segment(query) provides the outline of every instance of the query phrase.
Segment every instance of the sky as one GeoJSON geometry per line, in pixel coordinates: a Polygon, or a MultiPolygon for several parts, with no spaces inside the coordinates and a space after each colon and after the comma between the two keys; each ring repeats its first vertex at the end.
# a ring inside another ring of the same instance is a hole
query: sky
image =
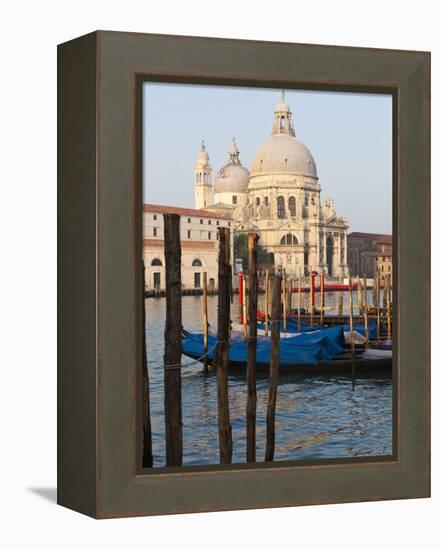
{"type": "MultiPolygon", "coordinates": [[[[271,134],[274,109],[280,98],[280,90],[252,88],[178,84],[144,83],[144,112],[143,146],[144,158],[144,202],[194,208],[193,166],[204,140],[213,170],[213,184],[216,172],[230,159],[228,153],[232,137],[236,138],[242,164],[248,168],[258,148],[271,134]]],[[[322,199],[328,197],[334,200],[337,214],[349,219],[349,232],[356,231],[383,233],[392,233],[392,99],[391,95],[291,90],[285,90],[285,97],[292,113],[296,135],[309,149],[316,162],[322,199]]]]}

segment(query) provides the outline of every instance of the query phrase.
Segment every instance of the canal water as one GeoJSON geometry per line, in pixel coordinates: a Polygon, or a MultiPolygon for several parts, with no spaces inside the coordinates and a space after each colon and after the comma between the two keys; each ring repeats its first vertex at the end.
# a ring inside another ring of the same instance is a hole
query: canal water
{"type": "MultiPolygon", "coordinates": [[[[391,455],[392,451],[392,383],[390,378],[377,378],[357,379],[354,386],[351,378],[335,376],[303,377],[299,375],[284,375],[280,370],[277,399],[275,460],[301,460],[391,455]]],[[[217,420],[216,379],[214,371],[205,376],[201,363],[186,366],[192,360],[183,356],[182,383],[184,465],[206,465],[219,463],[217,420]]],[[[147,333],[154,463],[155,467],[165,467],[165,446],[163,360],[165,309],[165,298],[146,299],[147,333]]],[[[229,395],[233,442],[233,463],[246,463],[246,376],[236,372],[229,376],[229,395]]],[[[257,376],[257,461],[264,461],[266,430],[266,411],[268,391],[268,376],[262,373],[257,376]]],[[[202,331],[202,297],[189,296],[182,299],[184,328],[193,331],[202,331]]],[[[208,297],[210,326],[216,327],[217,296],[208,297]]],[[[326,305],[337,305],[337,293],[326,293],[326,305]]],[[[232,306],[232,319],[238,320],[237,300],[232,306]]]]}

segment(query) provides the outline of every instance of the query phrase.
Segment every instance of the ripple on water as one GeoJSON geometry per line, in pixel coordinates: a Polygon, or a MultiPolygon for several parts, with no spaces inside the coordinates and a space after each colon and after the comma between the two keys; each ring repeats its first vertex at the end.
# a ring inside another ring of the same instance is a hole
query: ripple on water
{"type": "MultiPolygon", "coordinates": [[[[350,378],[285,376],[280,375],[277,399],[275,460],[303,460],[363,456],[390,455],[392,451],[392,385],[390,379],[378,379],[357,380],[354,390],[350,378]]],[[[207,376],[202,373],[202,364],[183,368],[182,381],[182,396],[184,465],[204,465],[219,463],[218,450],[216,378],[212,372],[207,376]]],[[[148,350],[154,462],[156,466],[165,466],[163,373],[162,365],[165,312],[165,299],[147,299],[146,303],[147,321],[146,333],[148,350]]],[[[229,393],[231,421],[233,434],[233,462],[246,462],[246,378],[235,375],[229,377],[229,393]]],[[[268,391],[268,378],[259,374],[257,381],[257,416],[256,427],[257,461],[264,461],[266,435],[266,411],[268,391]]],[[[183,325],[189,330],[202,330],[202,306],[200,297],[183,297],[183,325]]],[[[216,326],[217,297],[209,297],[209,319],[212,326],[216,326]]],[[[233,314],[238,306],[233,303],[233,314]]],[[[189,363],[190,359],[184,358],[183,363],[189,363]]]]}

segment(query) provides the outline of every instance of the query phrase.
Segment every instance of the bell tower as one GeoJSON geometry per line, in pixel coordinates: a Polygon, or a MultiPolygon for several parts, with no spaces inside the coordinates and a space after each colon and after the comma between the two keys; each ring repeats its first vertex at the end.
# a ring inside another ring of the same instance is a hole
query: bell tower
{"type": "Polygon", "coordinates": [[[202,209],[211,205],[212,201],[212,168],[209,162],[209,157],[205,147],[204,141],[202,141],[202,145],[196,162],[194,166],[195,208],[198,209],[202,209]]]}

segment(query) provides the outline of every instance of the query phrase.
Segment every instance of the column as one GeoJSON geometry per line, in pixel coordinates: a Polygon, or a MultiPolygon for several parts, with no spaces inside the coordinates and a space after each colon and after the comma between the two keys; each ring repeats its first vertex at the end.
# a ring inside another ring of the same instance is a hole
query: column
{"type": "Polygon", "coordinates": [[[342,275],[342,271],[341,252],[341,235],[339,231],[337,234],[336,232],[337,246],[337,256],[338,260],[337,265],[337,272],[339,277],[343,276],[342,275]]]}
{"type": "Polygon", "coordinates": [[[338,233],[334,232],[332,233],[333,245],[333,276],[335,277],[339,277],[340,275],[340,260],[338,255],[339,247],[338,237],[338,233]]]}
{"type": "Polygon", "coordinates": [[[345,271],[344,276],[348,276],[349,275],[348,270],[348,259],[347,261],[348,255],[347,235],[347,231],[345,229],[344,236],[344,265],[345,269],[343,270],[345,271]]]}

